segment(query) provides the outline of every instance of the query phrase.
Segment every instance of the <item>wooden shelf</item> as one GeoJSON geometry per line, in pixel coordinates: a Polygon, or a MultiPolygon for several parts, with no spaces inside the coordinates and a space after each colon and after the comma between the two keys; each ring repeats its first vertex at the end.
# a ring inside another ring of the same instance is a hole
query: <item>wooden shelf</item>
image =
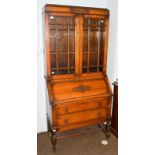
{"type": "Polygon", "coordinates": [[[91,65],[87,66],[82,66],[82,68],[87,68],[87,67],[91,68],[96,67],[103,67],[103,65],[97,65],[99,66],[95,65],[91,65]]]}
{"type": "Polygon", "coordinates": [[[85,27],[105,27],[105,25],[96,25],[90,24],[92,25],[82,25],[85,27]]]}
{"type": "MultiPolygon", "coordinates": [[[[53,31],[57,30],[61,31],[59,30],[62,30],[65,31],[63,30],[68,31],[68,29],[66,28],[49,28],[49,30],[53,30],[53,31]]],[[[75,29],[70,29],[70,31],[75,31],[75,29]]]]}
{"type": "MultiPolygon", "coordinates": [[[[61,69],[65,69],[63,70],[69,69],[67,68],[69,67],[59,67],[57,68],[50,68],[53,70],[59,69],[57,70],[61,69]]],[[[72,69],[75,69],[75,66],[70,66],[69,68],[72,69]]]]}
{"type": "MultiPolygon", "coordinates": [[[[98,50],[94,51],[93,50],[91,51],[90,49],[89,53],[94,53],[98,54],[97,51],[98,50]]],[[[82,53],[84,54],[88,54],[88,50],[86,50],[82,53]]],[[[100,54],[104,52],[102,51],[99,52],[100,54]]]]}
{"type": "MultiPolygon", "coordinates": [[[[66,52],[58,52],[58,54],[67,54],[68,56],[68,53],[66,52]]],[[[54,53],[49,53],[52,55],[56,54],[56,52],[52,52],[54,53]]],[[[75,52],[69,52],[69,54],[75,54],[75,52]]]]}
{"type": "Polygon", "coordinates": [[[76,26],[76,24],[48,24],[51,26],[76,26]]]}

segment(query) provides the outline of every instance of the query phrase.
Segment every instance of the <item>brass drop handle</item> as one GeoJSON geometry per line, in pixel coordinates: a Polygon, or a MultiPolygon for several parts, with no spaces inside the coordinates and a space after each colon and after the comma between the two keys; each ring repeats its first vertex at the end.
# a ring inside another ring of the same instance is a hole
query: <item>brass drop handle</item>
{"type": "Polygon", "coordinates": [[[64,113],[65,111],[67,114],[68,110],[68,107],[65,107],[64,109],[64,113]]]}
{"type": "Polygon", "coordinates": [[[68,118],[66,118],[65,120],[64,118],[64,123],[67,124],[68,124],[68,118]]]}
{"type": "Polygon", "coordinates": [[[99,102],[98,104],[98,108],[100,108],[102,106],[102,102],[99,102]]]}

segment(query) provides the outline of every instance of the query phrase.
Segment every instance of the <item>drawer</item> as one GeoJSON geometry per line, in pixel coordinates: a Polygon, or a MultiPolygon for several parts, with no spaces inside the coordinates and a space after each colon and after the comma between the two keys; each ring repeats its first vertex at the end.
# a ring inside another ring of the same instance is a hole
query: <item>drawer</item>
{"type": "Polygon", "coordinates": [[[107,108],[99,108],[101,109],[97,109],[86,111],[84,111],[73,113],[62,115],[57,116],[57,120],[56,118],[57,122],[56,120],[58,126],[60,126],[74,123],[78,123],[87,121],[99,118],[106,117],[108,115],[108,111],[107,108]]]}
{"type": "Polygon", "coordinates": [[[64,104],[65,105],[56,106],[56,114],[59,115],[70,113],[75,112],[87,110],[99,108],[105,107],[107,106],[109,101],[108,98],[103,98],[105,99],[94,101],[96,100],[92,101],[94,100],[91,101],[75,102],[64,104]]]}

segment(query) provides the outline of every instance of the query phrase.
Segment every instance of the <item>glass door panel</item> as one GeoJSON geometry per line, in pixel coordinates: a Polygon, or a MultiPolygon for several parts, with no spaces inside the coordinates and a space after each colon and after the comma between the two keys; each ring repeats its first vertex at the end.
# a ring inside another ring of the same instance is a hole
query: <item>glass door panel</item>
{"type": "Polygon", "coordinates": [[[51,65],[51,73],[52,75],[57,74],[71,74],[75,73],[75,17],[67,17],[53,16],[49,16],[49,20],[50,38],[50,47],[51,65]]]}
{"type": "Polygon", "coordinates": [[[96,72],[103,71],[103,66],[104,42],[104,33],[105,23],[104,19],[85,18],[84,18],[83,33],[83,60],[82,69],[83,73],[92,72],[96,72]]]}

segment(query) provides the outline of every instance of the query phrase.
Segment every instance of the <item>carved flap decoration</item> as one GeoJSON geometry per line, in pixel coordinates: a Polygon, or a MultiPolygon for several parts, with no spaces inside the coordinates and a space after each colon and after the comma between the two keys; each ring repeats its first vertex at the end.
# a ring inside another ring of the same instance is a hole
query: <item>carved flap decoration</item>
{"type": "Polygon", "coordinates": [[[72,90],[76,92],[80,92],[83,93],[90,90],[91,89],[90,86],[80,85],[78,86],[73,88],[72,90]]]}

